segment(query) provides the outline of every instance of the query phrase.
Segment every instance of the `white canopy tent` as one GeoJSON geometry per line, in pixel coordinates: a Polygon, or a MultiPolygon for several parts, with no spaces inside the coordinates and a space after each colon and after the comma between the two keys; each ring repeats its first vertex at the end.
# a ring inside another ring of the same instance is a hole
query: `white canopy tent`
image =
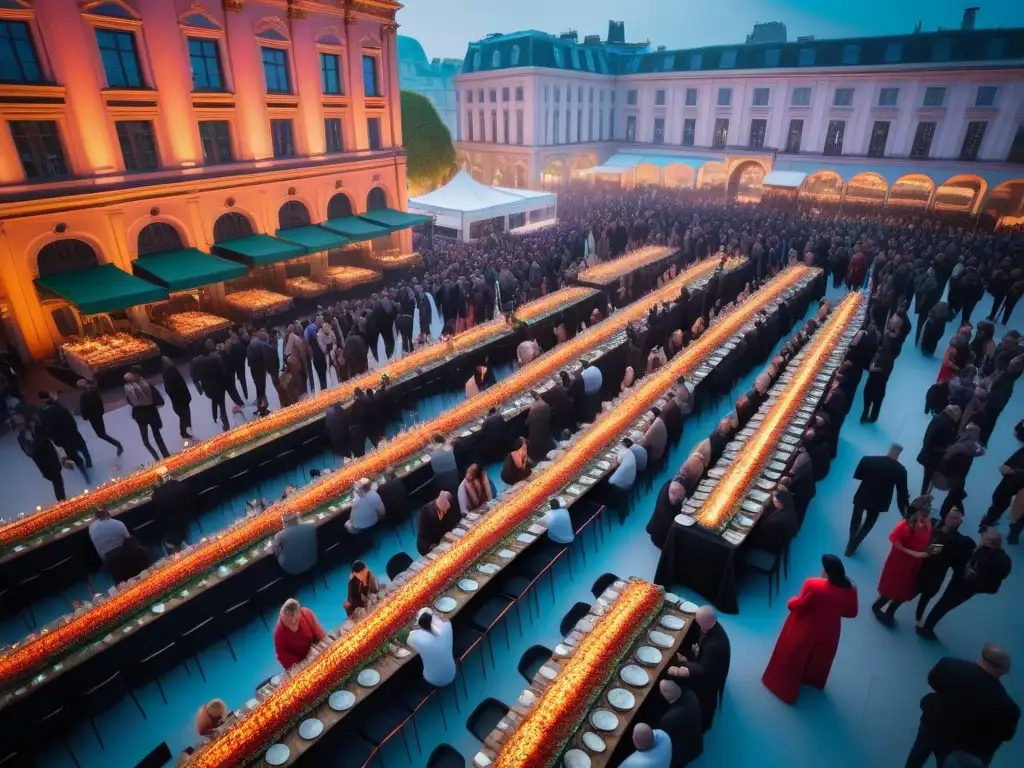
{"type": "Polygon", "coordinates": [[[799,188],[808,175],[800,171],[782,170],[772,170],[765,175],[762,182],[763,186],[769,186],[794,189],[799,188]]]}
{"type": "Polygon", "coordinates": [[[433,216],[436,226],[457,230],[460,241],[468,242],[471,238],[471,225],[476,222],[500,218],[504,220],[504,232],[509,230],[509,215],[525,214],[525,224],[555,218],[557,201],[556,193],[488,186],[477,181],[463,168],[443,187],[418,197],[409,199],[408,208],[410,212],[433,216]]]}

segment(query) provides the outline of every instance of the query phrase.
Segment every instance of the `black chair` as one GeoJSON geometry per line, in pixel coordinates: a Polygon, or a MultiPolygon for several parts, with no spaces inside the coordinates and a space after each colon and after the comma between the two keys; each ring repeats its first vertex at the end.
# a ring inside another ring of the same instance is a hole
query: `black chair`
{"type": "Polygon", "coordinates": [[[523,653],[518,664],[518,670],[521,676],[530,684],[540,669],[551,657],[552,653],[551,649],[541,645],[533,645],[523,653]]]}
{"type": "Polygon", "coordinates": [[[90,722],[93,731],[101,747],[105,752],[105,745],[99,730],[96,725],[95,718],[123,699],[126,694],[130,695],[143,718],[148,719],[133,691],[128,686],[122,673],[119,669],[109,677],[84,691],[81,695],[81,702],[90,722]]]}
{"type": "MultiPolygon", "coordinates": [[[[485,634],[472,627],[458,626],[453,629],[453,656],[460,664],[460,676],[463,684],[464,694],[468,696],[468,692],[462,664],[477,648],[483,644],[485,638],[485,634]]],[[[482,652],[480,658],[482,676],[486,679],[486,667],[482,652]]],[[[458,711],[457,696],[456,698],[456,707],[458,711]]]]}
{"type": "Polygon", "coordinates": [[[412,719],[412,713],[395,700],[378,705],[366,713],[357,727],[357,732],[380,751],[385,744],[397,734],[401,735],[409,761],[412,762],[411,752],[404,730],[405,725],[412,719]]]}
{"type": "Polygon", "coordinates": [[[180,634],[179,640],[185,653],[191,656],[196,663],[203,681],[207,679],[198,655],[209,646],[215,643],[222,641],[226,643],[234,661],[238,660],[229,638],[223,630],[222,617],[218,614],[204,619],[191,628],[180,634]]]}
{"type": "Polygon", "coordinates": [[[180,664],[180,655],[181,651],[176,642],[173,641],[139,661],[132,676],[132,684],[141,684],[151,680],[155,682],[164,704],[168,704],[160,677],[180,664]]]}
{"type": "Polygon", "coordinates": [[[742,566],[766,576],[768,583],[768,603],[771,608],[773,594],[772,581],[775,580],[775,593],[780,589],[780,579],[779,572],[782,558],[779,554],[760,549],[748,548],[740,549],[740,561],[742,566]]]}
{"type": "Polygon", "coordinates": [[[432,752],[427,761],[426,768],[466,768],[466,759],[458,751],[448,744],[441,744],[432,752]]]}
{"type": "Polygon", "coordinates": [[[571,633],[576,624],[590,612],[591,604],[581,602],[577,602],[570,608],[561,621],[559,628],[560,633],[563,638],[571,633]]]}
{"type": "MultiPolygon", "coordinates": [[[[405,681],[398,695],[402,705],[412,712],[414,724],[416,714],[435,694],[440,698],[440,691],[422,678],[422,668],[420,664],[420,669],[409,679],[405,681]]],[[[442,705],[440,709],[445,730],[447,731],[447,719],[442,705]]]]}
{"type": "MultiPolygon", "coordinates": [[[[225,634],[229,633],[243,626],[253,619],[259,613],[256,609],[251,598],[246,598],[234,603],[224,610],[222,617],[222,626],[225,634]]],[[[234,658],[234,652],[232,648],[232,654],[234,658]]]]}
{"type": "Polygon", "coordinates": [[[591,589],[591,593],[596,599],[608,589],[611,587],[614,582],[619,580],[619,578],[616,574],[608,572],[603,574],[596,579],[591,589]]]}
{"type": "Polygon", "coordinates": [[[135,768],[161,768],[174,758],[166,742],[162,742],[159,746],[154,749],[138,763],[136,764],[135,768]]]}
{"type": "Polygon", "coordinates": [[[390,558],[386,565],[386,573],[389,579],[392,581],[412,564],[413,558],[405,552],[400,552],[390,558]]]}
{"type": "MultiPolygon", "coordinates": [[[[470,620],[471,625],[485,635],[489,635],[490,631],[502,620],[515,604],[514,600],[508,596],[499,594],[492,597],[473,614],[470,620]]],[[[507,622],[504,626],[506,638],[506,649],[510,650],[510,637],[507,622]]],[[[492,665],[495,665],[493,648],[488,644],[492,665]]]]}
{"type": "Polygon", "coordinates": [[[470,715],[467,721],[467,729],[477,740],[483,743],[497,725],[509,712],[509,707],[498,700],[493,698],[486,698],[470,715]]]}

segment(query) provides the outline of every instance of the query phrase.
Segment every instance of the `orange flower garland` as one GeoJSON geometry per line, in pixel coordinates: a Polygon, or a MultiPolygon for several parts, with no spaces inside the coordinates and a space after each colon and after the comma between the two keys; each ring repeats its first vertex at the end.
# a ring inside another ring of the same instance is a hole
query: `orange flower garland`
{"type": "Polygon", "coordinates": [[[434,433],[448,434],[474,418],[526,391],[634,321],[645,317],[651,304],[676,298],[681,286],[707,276],[715,269],[716,263],[706,261],[691,267],[667,285],[547,353],[506,379],[431,421],[410,430],[361,459],[352,462],[318,482],[305,487],[283,501],[227,530],[176,559],[166,561],[157,567],[142,581],[130,586],[84,613],[0,657],[0,680],[14,680],[30,673],[54,656],[77,646],[144,608],[175,588],[197,578],[234,554],[278,532],[282,516],[292,513],[303,515],[322,507],[343,494],[361,477],[375,474],[398,464],[426,446],[434,433]]]}
{"type": "Polygon", "coordinates": [[[663,589],[640,580],[631,580],[603,615],[577,645],[575,653],[563,664],[559,673],[503,744],[494,764],[494,768],[548,767],[554,764],[568,740],[580,725],[593,703],[630,649],[636,637],[653,619],[663,604],[663,589]]]}
{"type": "Polygon", "coordinates": [[[343,636],[282,685],[245,718],[197,753],[189,764],[206,768],[226,768],[244,763],[283,731],[293,720],[316,705],[413,620],[418,609],[428,605],[475,562],[527,522],[544,501],[578,477],[582,468],[596,455],[610,445],[662,396],[679,376],[690,373],[761,310],[813,271],[800,265],[788,269],[755,294],[740,308],[727,315],[655,374],[644,378],[625,402],[604,415],[580,436],[554,465],[534,475],[527,487],[497,506],[423,570],[416,573],[343,636]]]}
{"type": "Polygon", "coordinates": [[[704,528],[717,531],[732,517],[740,502],[757,479],[779,441],[780,437],[811,388],[814,380],[861,307],[865,297],[856,291],[846,297],[812,338],[802,361],[782,395],[766,414],[762,424],[729,465],[728,470],[697,512],[696,521],[704,528]]]}
{"type": "Polygon", "coordinates": [[[578,275],[579,280],[592,283],[601,283],[621,276],[645,265],[662,260],[669,255],[671,249],[661,246],[651,246],[632,251],[615,260],[599,264],[581,271],[578,275]]]}

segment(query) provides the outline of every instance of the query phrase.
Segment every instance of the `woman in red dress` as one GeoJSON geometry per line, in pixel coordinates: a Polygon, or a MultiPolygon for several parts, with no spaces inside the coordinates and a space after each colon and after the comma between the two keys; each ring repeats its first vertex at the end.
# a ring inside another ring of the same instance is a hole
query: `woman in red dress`
{"type": "Polygon", "coordinates": [[[896,525],[889,537],[892,547],[884,565],[878,585],[879,597],[872,606],[873,613],[880,623],[886,626],[893,626],[895,612],[901,604],[915,598],[917,575],[923,559],[929,556],[932,527],[930,519],[931,496],[920,496],[912,504],[911,514],[896,525]]]}
{"type": "Polygon", "coordinates": [[[788,603],[789,614],[762,679],[765,686],[784,702],[792,705],[796,702],[800,685],[805,684],[822,690],[827,681],[839,643],[842,618],[856,618],[858,611],[856,586],[846,576],[843,564],[836,555],[823,555],[823,577],[806,580],[799,595],[790,599],[788,603]]]}
{"type": "Polygon", "coordinates": [[[325,638],[326,634],[313,611],[300,605],[296,599],[292,598],[286,601],[280,610],[279,619],[274,629],[273,636],[277,659],[286,670],[306,659],[312,646],[325,638]]]}

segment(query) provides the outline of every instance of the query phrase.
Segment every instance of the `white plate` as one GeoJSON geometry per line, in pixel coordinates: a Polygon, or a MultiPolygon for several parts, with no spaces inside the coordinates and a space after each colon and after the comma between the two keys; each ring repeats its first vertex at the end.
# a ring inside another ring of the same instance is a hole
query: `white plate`
{"type": "Polygon", "coordinates": [[[302,722],[299,727],[299,735],[304,739],[310,740],[318,737],[324,731],[324,724],[319,720],[315,718],[310,718],[302,722]]]}
{"type": "Polygon", "coordinates": [[[478,588],[478,583],[473,580],[468,578],[464,578],[458,582],[459,589],[465,592],[475,592],[478,588]]]}
{"type": "Polygon", "coordinates": [[[546,665],[541,667],[539,671],[542,677],[548,680],[553,680],[557,677],[558,671],[549,666],[546,665]]]}
{"type": "Polygon", "coordinates": [[[368,668],[361,671],[357,677],[357,683],[364,687],[372,687],[378,684],[380,680],[380,674],[377,670],[368,668]]]}
{"type": "Polygon", "coordinates": [[[690,601],[685,601],[680,604],[679,609],[685,613],[696,613],[699,607],[697,604],[690,601]]]}
{"type": "Polygon", "coordinates": [[[531,691],[527,689],[522,692],[518,698],[519,704],[525,707],[529,707],[535,702],[536,698],[535,694],[531,691]]]}
{"type": "Polygon", "coordinates": [[[489,765],[491,765],[491,760],[488,756],[481,752],[478,752],[473,759],[473,765],[479,768],[484,768],[489,765]]]}
{"type": "Polygon", "coordinates": [[[609,704],[614,708],[621,711],[630,711],[635,705],[635,696],[629,691],[622,688],[614,688],[608,692],[607,697],[609,704]]]}
{"type": "Polygon", "coordinates": [[[282,682],[283,676],[279,674],[272,677],[270,681],[273,685],[277,686],[282,682]]]}
{"type": "Polygon", "coordinates": [[[477,566],[478,571],[487,575],[492,575],[498,572],[499,568],[495,565],[490,563],[482,563],[477,566]]]}
{"type": "Polygon", "coordinates": [[[529,544],[535,541],[536,537],[528,533],[521,533],[516,537],[517,541],[525,544],[529,544]]]}
{"type": "Polygon", "coordinates": [[[164,612],[166,606],[162,603],[158,603],[151,606],[151,611],[156,614],[160,614],[164,612]]]}
{"type": "Polygon", "coordinates": [[[656,648],[649,646],[642,646],[636,650],[636,657],[641,663],[650,666],[655,666],[661,662],[663,658],[663,654],[656,648]]]}
{"type": "Polygon", "coordinates": [[[246,703],[246,708],[250,710],[255,708],[259,705],[259,701],[255,698],[250,698],[246,703]]]}
{"type": "Polygon", "coordinates": [[[590,633],[593,629],[593,624],[589,621],[585,619],[581,619],[575,626],[576,630],[582,633],[590,633]]]}
{"type": "Polygon", "coordinates": [[[350,709],[355,702],[355,695],[351,692],[347,690],[341,690],[333,693],[330,697],[328,702],[331,709],[335,711],[344,711],[350,709]]]}
{"type": "Polygon", "coordinates": [[[403,648],[399,647],[395,652],[395,656],[398,658],[405,658],[411,655],[411,650],[410,652],[407,648],[403,648]]]}
{"type": "Polygon", "coordinates": [[[265,754],[265,759],[268,764],[274,766],[282,765],[287,762],[290,757],[290,751],[287,745],[279,743],[270,747],[265,754]]]}
{"type": "Polygon", "coordinates": [[[694,517],[683,514],[677,514],[675,517],[675,522],[680,525],[684,527],[689,527],[695,524],[696,521],[694,517]]]}
{"type": "Polygon", "coordinates": [[[598,708],[593,711],[589,719],[592,726],[597,730],[608,732],[613,731],[618,727],[619,719],[612,711],[602,708],[598,708]]]}
{"type": "Polygon", "coordinates": [[[557,644],[554,650],[555,655],[562,657],[566,657],[570,655],[570,649],[566,646],[562,644],[557,644]]]}
{"type": "Polygon", "coordinates": [[[503,549],[497,553],[500,558],[505,559],[511,559],[515,556],[515,552],[507,549],[503,549]]]}
{"type": "Polygon", "coordinates": [[[565,768],[590,768],[592,762],[590,757],[583,750],[577,749],[571,749],[564,754],[563,761],[565,768]]]}
{"type": "Polygon", "coordinates": [[[582,742],[587,749],[600,754],[606,750],[606,744],[604,740],[595,733],[588,731],[582,735],[582,742]]]}
{"type": "Polygon", "coordinates": [[[685,621],[680,617],[669,615],[665,615],[661,617],[659,622],[661,626],[671,630],[681,630],[685,625],[685,621]]]}
{"type": "Polygon", "coordinates": [[[628,684],[637,687],[641,687],[649,683],[650,677],[647,671],[636,665],[630,664],[623,667],[620,671],[621,678],[628,684]]]}
{"type": "Polygon", "coordinates": [[[670,604],[673,605],[677,604],[681,601],[680,597],[670,592],[666,592],[664,596],[665,601],[670,604]]]}
{"type": "Polygon", "coordinates": [[[453,598],[449,596],[443,596],[434,602],[434,607],[438,610],[444,613],[448,613],[454,610],[457,606],[457,601],[453,598]]]}

